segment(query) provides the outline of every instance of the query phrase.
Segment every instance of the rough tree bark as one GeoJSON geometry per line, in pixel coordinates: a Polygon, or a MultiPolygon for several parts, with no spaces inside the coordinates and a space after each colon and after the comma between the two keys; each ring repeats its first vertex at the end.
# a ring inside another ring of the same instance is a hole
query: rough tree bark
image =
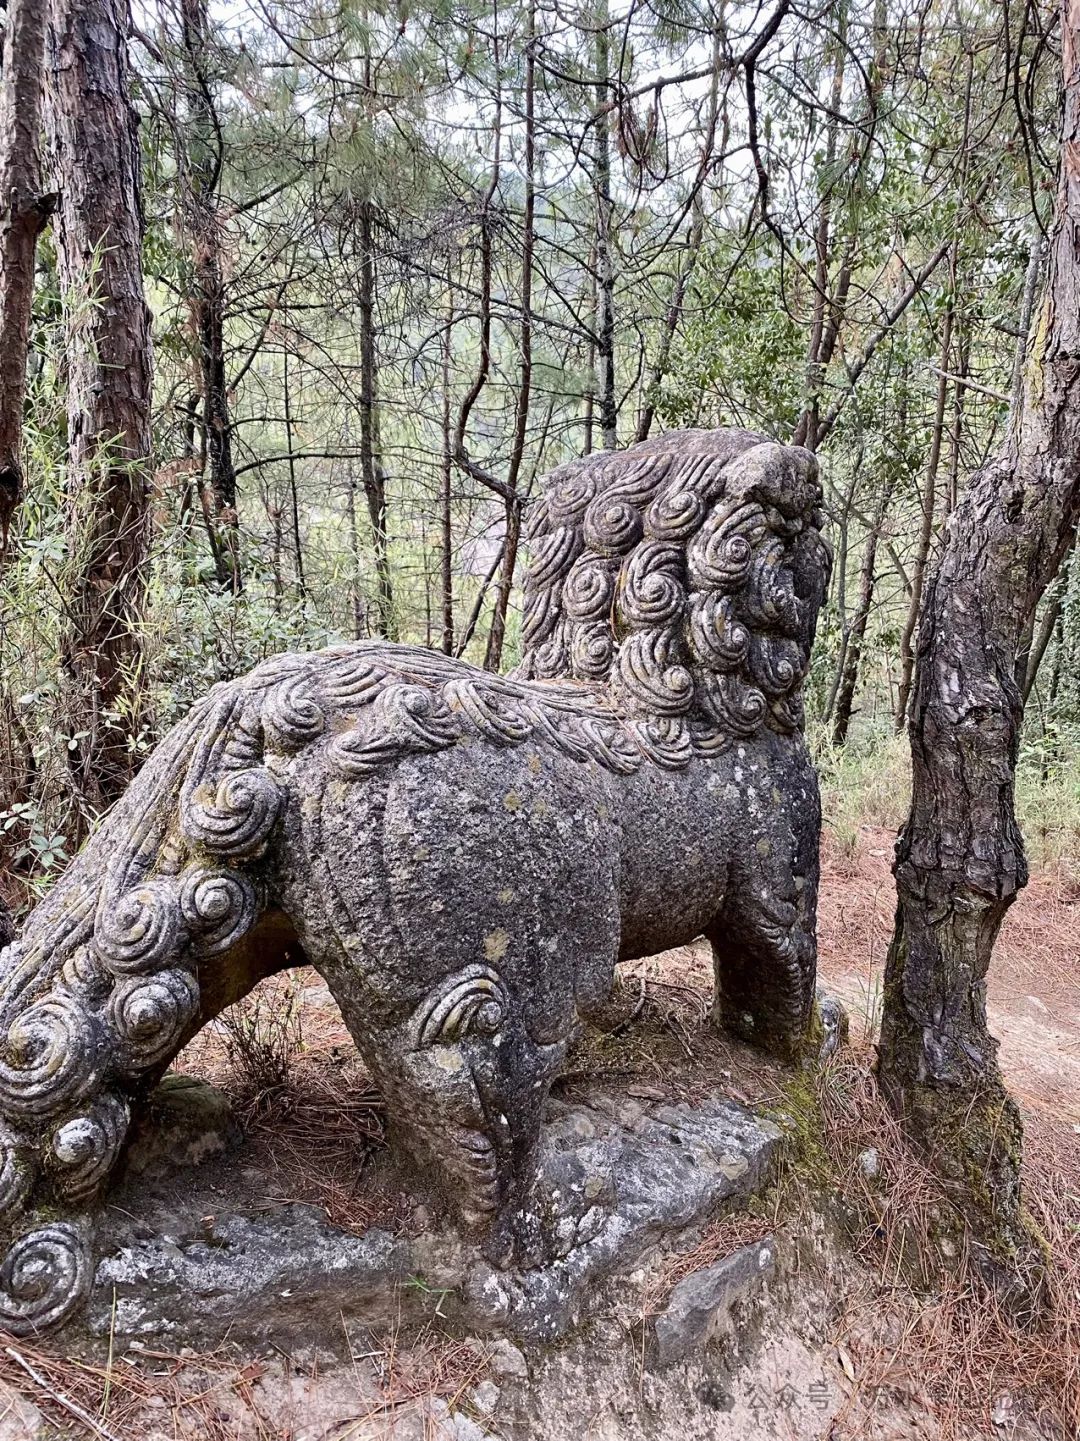
{"type": "Polygon", "coordinates": [[[828,362],[824,354],[827,310],[832,310],[828,289],[831,243],[832,197],[837,146],[838,127],[843,97],[845,61],[847,46],[847,6],[842,4],[838,10],[830,105],[827,119],[822,191],[815,237],[814,298],[806,367],[806,404],[795,432],[794,442],[815,450],[820,412],[821,392],[828,362]]]}
{"type": "Polygon", "coordinates": [[[448,263],[446,280],[447,296],[447,316],[442,349],[441,410],[443,449],[439,491],[441,648],[446,655],[454,655],[453,525],[452,494],[453,464],[453,439],[451,414],[452,348],[455,319],[455,301],[452,274],[448,263]]]}
{"type": "Polygon", "coordinates": [[[535,31],[535,6],[530,4],[527,14],[525,48],[524,119],[524,198],[522,222],[522,256],[520,298],[521,309],[519,382],[515,405],[514,433],[504,498],[504,534],[501,563],[484,661],[485,669],[495,672],[501,667],[513,581],[521,535],[523,500],[519,492],[519,482],[526,446],[532,387],[532,292],[535,238],[535,31]]]}
{"type": "Polygon", "coordinates": [[[840,678],[833,721],[832,744],[842,746],[846,743],[854,707],[854,701],[858,685],[863,643],[872,607],[876,580],[876,562],[878,545],[886,523],[896,477],[896,468],[890,464],[883,479],[873,520],[866,537],[860,566],[858,598],[847,635],[847,646],[840,678]]]}
{"type": "Polygon", "coordinates": [[[1040,1260],[1020,1207],[1021,1119],[1001,1077],[986,1012],[986,977],[994,943],[1006,912],[1028,875],[1014,808],[1014,776],[1023,710],[1017,656],[1026,625],[1071,542],[1080,509],[1080,0],[1062,0],[1064,111],[1060,173],[1044,300],[1027,361],[1023,398],[1000,454],[972,477],[966,493],[950,519],[940,564],[925,590],[910,716],[914,790],[909,818],[898,842],[896,927],[887,962],[879,1071],[882,1092],[913,1138],[930,1156],[972,1224],[978,1257],[993,1277],[1008,1280],[1028,1297],[1040,1260]]]}
{"type": "Polygon", "coordinates": [[[594,123],[594,183],[596,214],[595,250],[596,254],[596,396],[599,412],[601,443],[605,449],[613,449],[617,443],[617,403],[615,389],[615,322],[612,241],[613,203],[611,191],[610,132],[610,110],[607,102],[610,71],[607,0],[602,0],[597,12],[596,31],[597,94],[600,99],[594,123]]]}
{"type": "Polygon", "coordinates": [[[0,78],[0,564],[6,549],[10,522],[24,490],[21,444],[36,243],[56,198],[41,191],[39,144],[46,27],[45,10],[40,0],[10,0],[4,33],[2,74],[0,78]]]}
{"type": "MultiPolygon", "coordinates": [[[[924,485],[920,499],[921,523],[911,572],[912,587],[907,614],[900,641],[901,671],[895,715],[896,733],[902,733],[907,716],[915,658],[913,640],[919,620],[922,597],[937,513],[938,476],[945,425],[945,412],[949,386],[949,359],[951,350],[954,315],[954,303],[951,295],[943,318],[932,438],[924,485]]],[[[955,282],[957,247],[954,241],[950,279],[950,286],[955,282]]]]}
{"type": "Polygon", "coordinates": [[[140,160],[136,117],[129,96],[126,42],[130,21],[126,0],[50,0],[46,118],[61,191],[54,228],[68,334],[68,541],[70,580],[61,658],[67,682],[71,730],[82,737],[72,754],[76,780],[87,802],[96,808],[110,803],[128,783],[134,762],[130,742],[137,729],[139,631],[148,540],[151,376],[150,315],[144,298],[140,259],[142,235],[140,160]]]}
{"type": "Polygon", "coordinates": [[[222,144],[205,67],[208,25],[207,0],[182,0],[181,17],[184,46],[184,82],[187,116],[184,136],[186,144],[185,197],[192,245],[193,289],[190,304],[201,374],[203,411],[209,475],[202,497],[218,583],[235,592],[243,588],[239,555],[237,493],[225,353],[226,300],[218,194],[222,163],[222,144]]]}
{"type": "Polygon", "coordinates": [[[377,382],[373,205],[369,198],[364,198],[359,204],[358,227],[361,252],[359,299],[360,336],[360,457],[361,475],[372,533],[377,583],[377,628],[379,635],[389,639],[397,639],[392,578],[389,556],[385,475],[378,456],[377,382]]]}

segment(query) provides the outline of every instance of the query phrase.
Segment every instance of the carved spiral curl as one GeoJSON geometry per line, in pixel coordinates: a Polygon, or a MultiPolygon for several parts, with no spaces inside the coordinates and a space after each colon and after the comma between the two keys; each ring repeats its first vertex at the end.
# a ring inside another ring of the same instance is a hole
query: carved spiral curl
{"type": "Polygon", "coordinates": [[[626,553],[641,539],[643,527],[641,512],[628,501],[610,498],[606,495],[600,495],[587,509],[584,524],[584,537],[587,545],[600,555],[614,557],[626,553]]]}
{"type": "Polygon", "coordinates": [[[107,1012],[109,1020],[124,1048],[126,1069],[133,1071],[142,1070],[167,1057],[174,1051],[187,1027],[198,1012],[199,990],[197,981],[189,972],[178,968],[163,971],[150,978],[133,977],[119,982],[111,995],[107,1012]]]}
{"type": "Polygon", "coordinates": [[[13,1114],[45,1118],[60,1112],[87,1092],[96,1078],[98,1039],[90,1016],[75,999],[61,992],[55,992],[34,1003],[10,1022],[0,1054],[0,1102],[13,1114]]]}
{"type": "Polygon", "coordinates": [[[803,628],[802,609],[795,593],[793,577],[785,562],[785,552],[782,542],[774,540],[760,546],[754,557],[750,579],[742,607],[743,613],[748,622],[763,629],[777,631],[783,636],[792,638],[800,635],[803,628]]]}
{"type": "Polygon", "coordinates": [[[588,621],[605,619],[609,615],[615,592],[614,578],[609,565],[595,556],[586,554],[576,561],[569,572],[563,585],[562,602],[567,614],[577,620],[588,621]]]}
{"type": "Polygon", "coordinates": [[[388,685],[381,691],[356,729],[337,737],[330,747],[329,754],[336,767],[350,778],[358,778],[369,773],[378,766],[405,754],[435,751],[453,744],[461,734],[459,723],[441,692],[421,684],[398,681],[388,685]]]}
{"type": "Polygon", "coordinates": [[[735,506],[719,506],[706,520],[691,543],[688,552],[689,573],[694,587],[702,590],[716,588],[726,591],[741,590],[749,577],[754,557],[754,546],[757,535],[765,526],[760,506],[749,502],[743,502],[735,506]]]}
{"type": "Polygon", "coordinates": [[[559,524],[575,521],[583,514],[597,493],[599,477],[594,473],[574,469],[565,473],[554,472],[545,490],[546,507],[551,524],[559,524]]]}
{"type": "Polygon", "coordinates": [[[57,1172],[60,1190],[71,1202],[86,1201],[97,1191],[118,1158],[129,1125],[130,1115],[126,1102],[113,1093],[103,1093],[86,1113],[65,1121],[53,1134],[50,1159],[57,1172]]]}
{"type": "Polygon", "coordinates": [[[535,648],[547,640],[561,620],[562,608],[557,587],[549,587],[532,593],[527,602],[522,628],[523,643],[528,647],[535,648]]]}
{"type": "Polygon", "coordinates": [[[672,455],[632,452],[619,456],[607,455],[601,463],[606,484],[603,495],[603,500],[625,502],[640,512],[649,505],[661,489],[667,485],[675,462],[672,455]]]}
{"type": "Polygon", "coordinates": [[[329,703],[336,705],[363,705],[374,699],[387,681],[388,674],[385,668],[364,659],[351,656],[335,664],[321,687],[323,695],[329,703]]]}
{"type": "Polygon", "coordinates": [[[443,688],[443,694],[450,707],[461,711],[483,738],[499,744],[512,745],[524,741],[532,732],[532,726],[519,709],[506,703],[500,704],[493,696],[485,695],[477,684],[469,680],[462,679],[449,682],[443,688]]]}
{"type": "Polygon", "coordinates": [[[640,768],[643,759],[641,753],[632,743],[621,726],[616,723],[590,717],[583,720],[581,728],[591,750],[602,764],[617,774],[631,775],[640,768]]]}
{"type": "Polygon", "coordinates": [[[571,645],[571,662],[573,675],[585,679],[603,679],[610,671],[614,654],[614,639],[609,624],[598,622],[580,623],[574,628],[571,645]]]}
{"type": "Polygon", "coordinates": [[[700,528],[706,513],[706,502],[701,495],[680,483],[663,491],[651,504],[645,515],[645,533],[653,538],[670,542],[685,540],[700,528]]]}
{"type": "Polygon", "coordinates": [[[182,800],[182,828],[188,839],[215,855],[239,859],[253,856],[260,851],[276,824],[282,803],[282,792],[271,776],[261,765],[226,774],[216,781],[206,780],[190,789],[182,800]]]}
{"type": "Polygon", "coordinates": [[[105,995],[112,982],[112,974],[106,969],[96,951],[89,944],[77,947],[65,960],[60,973],[60,983],[73,996],[95,1002],[105,995]]]}
{"type": "Polygon", "coordinates": [[[91,1277],[91,1255],[85,1228],[74,1223],[55,1222],[27,1232],[12,1243],[0,1267],[0,1325],[19,1337],[49,1329],[64,1320],[80,1302],[88,1290],[91,1277]]]}
{"type": "Polygon", "coordinates": [[[786,695],[801,679],[803,669],[801,649],[796,641],[779,637],[754,636],[749,653],[749,668],[754,681],[769,699],[774,700],[786,695]]]}
{"type": "Polygon", "coordinates": [[[784,733],[790,733],[803,727],[805,720],[805,712],[801,693],[797,690],[771,701],[770,709],[774,724],[774,728],[784,733]]]}
{"type": "Polygon", "coordinates": [[[264,702],[262,712],[263,727],[271,744],[288,753],[297,751],[317,738],[325,728],[326,716],[317,698],[312,692],[308,676],[301,674],[282,681],[271,690],[264,702]]]}
{"type": "Polygon", "coordinates": [[[505,1016],[507,999],[500,976],[491,967],[475,964],[466,967],[421,1004],[414,1018],[413,1025],[418,1043],[424,1045],[451,1043],[472,1034],[492,1035],[499,1029],[505,1016]]]}
{"type": "Polygon", "coordinates": [[[227,951],[245,934],[254,921],[257,907],[254,887],[246,875],[225,868],[211,869],[198,867],[188,871],[182,878],[180,893],[180,911],[191,934],[193,947],[199,955],[210,956],[227,951]]]}
{"type": "Polygon", "coordinates": [[[15,1138],[5,1129],[0,1134],[0,1215],[19,1208],[25,1200],[33,1180],[33,1170],[27,1148],[19,1145],[15,1138]]]}
{"type": "Polygon", "coordinates": [[[768,713],[768,705],[765,696],[759,689],[748,685],[737,675],[704,675],[699,683],[699,695],[707,711],[720,727],[732,735],[741,738],[750,737],[764,722],[768,713]]]}
{"type": "Polygon", "coordinates": [[[685,609],[687,597],[682,577],[683,557],[680,549],[662,542],[653,541],[642,544],[625,560],[620,579],[621,606],[623,615],[630,624],[645,626],[665,626],[677,620],[685,609]]]}
{"type": "Polygon", "coordinates": [[[570,671],[570,651],[567,643],[565,622],[560,622],[548,640],[536,649],[532,658],[532,670],[537,680],[564,676],[570,671]]]}
{"type": "Polygon", "coordinates": [[[735,618],[735,607],[731,596],[715,591],[696,593],[691,597],[689,635],[691,650],[701,664],[722,672],[737,669],[746,662],[750,645],[750,634],[746,627],[735,618]]]}
{"type": "Polygon", "coordinates": [[[167,963],[178,952],[185,938],[175,885],[169,880],[151,880],[116,895],[108,888],[103,892],[95,921],[94,948],[111,971],[121,974],[149,972],[167,963]]]}
{"type": "Polygon", "coordinates": [[[564,526],[557,529],[536,543],[533,549],[527,572],[529,582],[542,587],[550,584],[566,573],[581,548],[581,535],[575,527],[564,526]]]}
{"type": "Polygon", "coordinates": [[[527,705],[527,711],[536,733],[546,739],[571,760],[582,761],[590,758],[590,749],[580,718],[568,711],[562,712],[547,708],[542,703],[527,705]]]}
{"type": "Polygon", "coordinates": [[[658,719],[651,718],[632,722],[631,729],[636,742],[645,757],[662,769],[679,770],[688,765],[692,759],[694,750],[691,732],[685,720],[681,718],[658,719]]]}
{"type": "Polygon", "coordinates": [[[434,750],[450,745],[458,738],[459,729],[446,701],[439,692],[422,685],[397,683],[386,686],[373,704],[372,715],[376,724],[411,749],[434,750]]]}
{"type": "Polygon", "coordinates": [[[694,696],[694,679],[686,667],[673,660],[676,639],[667,631],[652,630],[630,636],[620,647],[616,664],[619,682],[630,702],[641,710],[662,717],[683,715],[692,707],[694,696]]]}

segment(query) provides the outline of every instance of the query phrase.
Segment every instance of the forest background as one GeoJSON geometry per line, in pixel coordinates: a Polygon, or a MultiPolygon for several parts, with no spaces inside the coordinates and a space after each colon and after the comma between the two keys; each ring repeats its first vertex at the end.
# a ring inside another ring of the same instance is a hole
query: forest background
{"type": "MultiPolygon", "coordinates": [[[[153,337],[151,516],[134,575],[122,574],[126,631],[106,677],[85,683],[96,608],[73,600],[93,589],[94,512],[84,515],[68,442],[67,394],[72,343],[93,330],[96,256],[74,294],[48,226],[37,243],[23,498],[11,521],[0,582],[0,863],[28,900],[46,886],[158,738],[212,682],[241,674],[265,654],[376,635],[433,646],[494,669],[512,666],[520,645],[522,529],[539,476],[568,458],[679,426],[746,425],[819,452],[836,563],[808,692],[810,722],[841,842],[866,818],[899,823],[906,805],[906,748],[896,741],[908,708],[922,586],[966,481],[1000,443],[1019,392],[1056,184],[1061,58],[1054,8],[1032,2],[843,0],[815,7],[713,3],[409,3],[147,0],[135,7],[127,52],[141,147],[142,267],[153,337]]],[[[1080,568],[1068,559],[1026,637],[1029,700],[1020,773],[1021,815],[1035,849],[1072,860],[1080,815],[1077,756],[1080,568]]]]}

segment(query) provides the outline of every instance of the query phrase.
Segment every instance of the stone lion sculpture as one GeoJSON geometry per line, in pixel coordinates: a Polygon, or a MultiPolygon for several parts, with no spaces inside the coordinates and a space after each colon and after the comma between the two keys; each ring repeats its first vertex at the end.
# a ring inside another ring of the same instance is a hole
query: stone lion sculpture
{"type": "Polygon", "coordinates": [[[800,692],[828,571],[814,456],[744,431],[671,433],[620,454],[600,453],[556,470],[533,509],[521,668],[507,679],[424,649],[375,641],[270,659],[242,679],[217,685],[161,743],[125,796],[1,958],[0,1005],[0,1325],[22,1334],[61,1322],[88,1292],[94,1205],[121,1153],[132,1117],[187,1040],[264,976],[305,960],[323,975],[387,1104],[394,1133],[437,1174],[494,1259],[527,1265],[538,1238],[529,1203],[544,1102],[578,1024],[609,996],[615,964],[706,935],[715,950],[716,1021],[778,1054],[794,1054],[811,1026],[820,802],[803,736],[800,692]]]}

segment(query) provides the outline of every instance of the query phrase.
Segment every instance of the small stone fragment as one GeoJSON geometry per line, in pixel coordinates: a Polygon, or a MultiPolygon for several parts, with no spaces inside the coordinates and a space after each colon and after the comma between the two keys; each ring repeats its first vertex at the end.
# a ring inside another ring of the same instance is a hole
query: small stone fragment
{"type": "Polygon", "coordinates": [[[528,1363],[522,1350],[506,1337],[499,1337],[491,1343],[488,1353],[488,1363],[493,1374],[505,1379],[528,1380],[529,1376],[528,1363]]]}
{"type": "Polygon", "coordinates": [[[741,1248],[713,1265],[686,1277],[675,1286],[665,1310],[654,1322],[654,1358],[659,1367],[671,1365],[704,1346],[729,1320],[733,1305],[756,1293],[774,1264],[774,1247],[771,1237],[759,1243],[741,1248]]]}

